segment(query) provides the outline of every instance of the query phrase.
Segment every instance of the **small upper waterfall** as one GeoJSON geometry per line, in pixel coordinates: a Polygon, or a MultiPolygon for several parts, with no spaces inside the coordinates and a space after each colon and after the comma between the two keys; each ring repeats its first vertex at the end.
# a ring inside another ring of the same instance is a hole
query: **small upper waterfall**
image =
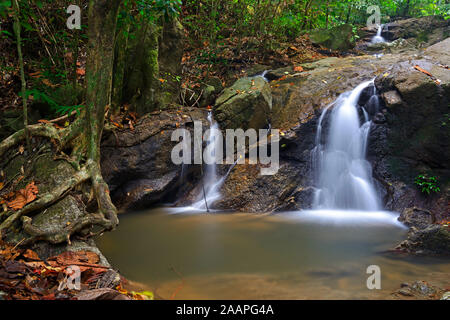
{"type": "Polygon", "coordinates": [[[384,27],[384,25],[379,25],[376,36],[373,37],[371,41],[373,43],[381,43],[385,42],[385,40],[382,36],[382,32],[384,27]]]}
{"type": "Polygon", "coordinates": [[[364,124],[360,125],[360,117],[357,104],[361,94],[368,86],[373,85],[373,81],[367,81],[356,87],[353,91],[342,94],[333,104],[333,109],[330,116],[330,125],[325,145],[322,145],[322,128],[325,115],[331,106],[327,107],[323,112],[319,120],[315,147],[312,159],[318,188],[316,192],[313,205],[315,209],[346,209],[372,211],[376,211],[380,209],[379,201],[372,180],[372,169],[370,163],[365,159],[368,136],[371,124],[368,113],[363,109],[364,124]]]}

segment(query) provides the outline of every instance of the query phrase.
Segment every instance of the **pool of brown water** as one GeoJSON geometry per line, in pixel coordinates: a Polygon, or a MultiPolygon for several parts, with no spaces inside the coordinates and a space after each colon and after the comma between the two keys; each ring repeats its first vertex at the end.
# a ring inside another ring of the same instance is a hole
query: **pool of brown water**
{"type": "Polygon", "coordinates": [[[334,220],[327,215],[312,216],[302,212],[268,215],[184,212],[180,213],[178,209],[162,208],[145,212],[122,215],[120,225],[116,231],[106,234],[97,241],[98,246],[114,267],[118,269],[126,278],[141,283],[143,287],[164,298],[187,299],[390,299],[392,292],[400,288],[402,282],[425,280],[431,284],[443,287],[449,287],[450,260],[441,258],[405,256],[386,252],[405,237],[407,230],[396,222],[365,219],[339,218],[334,220]],[[378,265],[381,271],[381,290],[369,290],[366,283],[369,276],[366,269],[371,265],[378,265]]]}

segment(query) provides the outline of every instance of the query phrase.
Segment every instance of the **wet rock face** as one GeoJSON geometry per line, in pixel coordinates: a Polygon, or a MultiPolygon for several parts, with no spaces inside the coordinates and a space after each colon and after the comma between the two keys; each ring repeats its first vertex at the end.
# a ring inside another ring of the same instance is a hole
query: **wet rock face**
{"type": "Polygon", "coordinates": [[[368,154],[374,166],[374,176],[386,186],[388,193],[386,201],[386,208],[400,212],[407,208],[415,206],[428,209],[437,215],[437,220],[445,219],[448,214],[448,183],[450,175],[450,131],[448,126],[442,124],[448,109],[450,98],[450,72],[444,67],[450,63],[450,38],[445,40],[426,49],[423,55],[411,60],[400,61],[391,67],[375,81],[378,91],[386,107],[383,114],[387,122],[374,124],[370,138],[368,154]],[[437,176],[440,184],[441,192],[427,196],[421,193],[414,185],[414,180],[416,176],[423,173],[428,173],[437,176]],[[431,73],[433,77],[417,70],[416,66],[431,73]]]}
{"type": "MultiPolygon", "coordinates": [[[[118,208],[124,210],[129,209],[134,210],[147,208],[156,203],[160,202],[169,195],[176,196],[177,191],[183,191],[188,185],[180,186],[182,169],[182,165],[176,165],[172,162],[171,155],[173,147],[179,143],[171,141],[172,132],[178,128],[185,127],[192,130],[193,124],[189,115],[176,112],[161,112],[151,114],[140,119],[136,126],[134,131],[118,131],[107,135],[103,140],[101,149],[102,155],[102,174],[110,188],[112,199],[118,208]]],[[[202,121],[204,129],[207,129],[206,112],[194,109],[190,113],[194,121],[202,121]]],[[[199,175],[196,166],[187,166],[185,171],[186,175],[191,175],[194,182],[199,175]]]]}
{"type": "Polygon", "coordinates": [[[422,229],[411,228],[408,234],[408,238],[402,242],[397,246],[397,249],[417,254],[425,254],[427,255],[432,254],[445,255],[450,256],[450,233],[447,226],[439,225],[428,225],[426,228],[422,229]]]}
{"type": "Polygon", "coordinates": [[[311,162],[311,151],[314,147],[315,131],[317,124],[318,117],[314,116],[310,121],[281,137],[280,146],[280,167],[276,175],[260,175],[260,165],[236,165],[227,179],[221,191],[224,198],[215,205],[219,208],[224,209],[230,209],[243,212],[267,212],[306,209],[311,208],[314,188],[308,187],[312,185],[311,162]]]}
{"type": "Polygon", "coordinates": [[[435,222],[435,218],[430,211],[414,207],[412,208],[406,208],[401,214],[398,220],[402,222],[409,227],[414,227],[420,229],[425,229],[429,225],[435,222]]]}
{"type": "MultiPolygon", "coordinates": [[[[313,203],[314,187],[311,160],[311,152],[315,145],[317,130],[317,122],[323,110],[341,94],[355,87],[362,82],[373,78],[374,69],[382,71],[386,68],[384,61],[368,56],[363,57],[335,58],[328,58],[311,63],[306,63],[302,65],[304,72],[295,72],[292,67],[269,71],[277,80],[269,83],[273,99],[272,118],[272,129],[280,129],[283,133],[280,143],[280,169],[274,176],[261,176],[259,168],[254,165],[237,165],[232,171],[222,189],[223,200],[218,203],[219,208],[247,212],[266,212],[290,210],[310,209],[313,203]]],[[[368,104],[375,87],[370,87],[361,97],[360,105],[368,104]]],[[[324,127],[325,133],[329,122],[325,118],[324,127]]],[[[222,130],[229,128],[221,126],[222,130]]],[[[380,122],[385,121],[379,117],[380,122]]]]}

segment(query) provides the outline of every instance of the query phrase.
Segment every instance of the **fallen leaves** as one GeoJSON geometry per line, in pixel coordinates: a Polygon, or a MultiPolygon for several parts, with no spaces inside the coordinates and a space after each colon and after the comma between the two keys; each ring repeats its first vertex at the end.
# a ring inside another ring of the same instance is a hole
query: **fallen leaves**
{"type": "Polygon", "coordinates": [[[22,255],[29,260],[40,261],[40,259],[36,252],[33,251],[29,249],[26,249],[24,253],[22,255]]]}
{"type": "Polygon", "coordinates": [[[42,83],[49,87],[54,88],[56,88],[58,85],[53,84],[50,80],[46,79],[42,79],[42,83]]]}
{"type": "Polygon", "coordinates": [[[121,300],[150,300],[153,295],[151,292],[128,292],[122,289],[122,283],[124,279],[120,277],[118,273],[108,267],[98,264],[100,259],[96,253],[89,251],[65,252],[42,261],[37,253],[30,249],[22,249],[0,241],[0,291],[4,292],[3,299],[10,300],[14,299],[25,300],[54,300],[99,299],[99,295],[92,293],[102,292],[102,300],[108,299],[121,300]],[[74,266],[79,267],[80,285],[79,289],[70,288],[66,285],[68,281],[67,277],[74,274],[74,266]]]}
{"type": "MultiPolygon", "coordinates": [[[[99,258],[98,255],[93,252],[87,251],[79,251],[75,252],[69,251],[61,254],[55,257],[54,259],[58,264],[65,265],[71,265],[81,263],[95,264],[99,262],[99,258]]],[[[48,260],[52,260],[51,258],[48,260]]]]}
{"type": "Polygon", "coordinates": [[[415,69],[431,77],[433,77],[431,73],[422,68],[417,65],[415,65],[414,68],[415,69]]]}
{"type": "Polygon", "coordinates": [[[78,76],[83,76],[87,73],[86,72],[84,68],[77,68],[76,73],[78,76]]]}
{"type": "Polygon", "coordinates": [[[435,83],[435,84],[439,85],[441,84],[441,80],[440,80],[435,77],[428,71],[424,69],[417,65],[415,65],[414,68],[415,69],[425,74],[431,78],[435,83]]]}
{"type": "Polygon", "coordinates": [[[38,188],[35,184],[35,182],[31,182],[23,189],[18,190],[16,193],[14,198],[10,201],[6,202],[7,206],[14,210],[17,210],[21,209],[27,204],[35,200],[38,193],[38,188]]]}
{"type": "Polygon", "coordinates": [[[295,66],[297,67],[294,67],[294,71],[297,72],[303,72],[304,71],[303,67],[299,66],[295,66]]]}

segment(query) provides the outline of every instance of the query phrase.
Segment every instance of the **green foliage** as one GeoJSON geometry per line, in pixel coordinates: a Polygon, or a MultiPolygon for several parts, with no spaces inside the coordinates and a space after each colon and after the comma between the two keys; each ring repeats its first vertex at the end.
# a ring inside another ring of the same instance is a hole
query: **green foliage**
{"type": "Polygon", "coordinates": [[[370,15],[366,10],[373,5],[378,6],[380,10],[382,23],[390,21],[394,18],[404,16],[418,17],[432,15],[439,15],[450,18],[450,1],[423,0],[289,0],[185,0],[184,4],[188,14],[183,19],[183,24],[189,29],[191,37],[201,42],[206,40],[210,43],[230,34],[239,38],[251,36],[264,36],[268,38],[277,38],[281,40],[289,40],[297,37],[307,30],[329,28],[343,24],[351,24],[355,26],[365,25],[370,15]]]}
{"type": "Polygon", "coordinates": [[[70,114],[75,111],[76,111],[77,115],[79,115],[81,110],[84,106],[83,105],[79,105],[67,106],[60,105],[51,97],[45,93],[39,90],[35,89],[25,90],[25,95],[26,97],[33,96],[34,101],[41,102],[49,105],[54,111],[60,115],[70,114]]]}
{"type": "Polygon", "coordinates": [[[438,186],[438,181],[436,177],[434,176],[429,176],[426,174],[419,174],[415,179],[415,184],[420,188],[423,193],[425,193],[429,194],[433,192],[435,193],[440,192],[440,188],[438,186]]]}
{"type": "Polygon", "coordinates": [[[166,20],[173,18],[178,16],[181,10],[182,1],[180,0],[155,0],[152,9],[155,11],[163,14],[166,20]]]}

